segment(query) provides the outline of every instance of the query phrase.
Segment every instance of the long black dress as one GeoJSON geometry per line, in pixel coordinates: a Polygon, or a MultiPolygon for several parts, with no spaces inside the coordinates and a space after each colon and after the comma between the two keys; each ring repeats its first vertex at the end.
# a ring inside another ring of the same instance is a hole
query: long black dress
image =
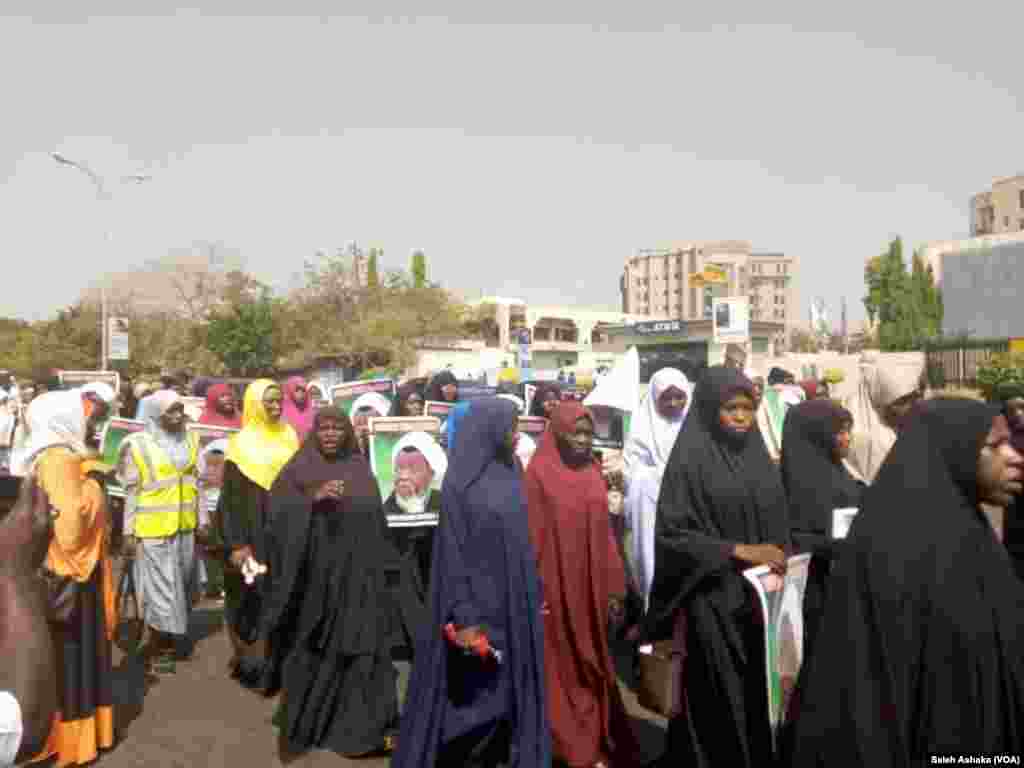
{"type": "Polygon", "coordinates": [[[696,384],[694,411],[683,426],[669,459],[660,490],[655,533],[655,572],[650,602],[648,632],[654,640],[664,636],[677,621],[686,621],[679,635],[685,637],[685,658],[678,712],[670,724],[667,759],[671,764],[698,768],[769,766],[774,758],[765,681],[764,628],[756,596],[732,556],[736,544],[772,544],[786,550],[790,541],[785,494],[780,478],[755,427],[744,436],[727,432],[719,426],[719,409],[739,391],[753,397],[753,384],[736,370],[716,365],[706,370],[696,384]]]}
{"type": "MultiPolygon", "coordinates": [[[[387,529],[387,554],[385,566],[385,583],[390,600],[388,614],[388,634],[392,648],[402,653],[411,654],[415,649],[417,633],[426,625],[428,590],[430,582],[430,570],[435,532],[435,527],[396,527],[387,529]]],[[[403,512],[391,494],[384,506],[384,516],[399,515],[403,512]]],[[[426,509],[432,512],[440,512],[440,492],[431,491],[426,509]]]]}
{"type": "Polygon", "coordinates": [[[795,721],[793,767],[879,767],[925,765],[931,755],[1021,755],[1024,742],[1024,591],[1004,550],[978,506],[977,471],[979,456],[997,410],[970,400],[934,400],[918,407],[918,417],[903,431],[864,498],[833,572],[816,652],[805,666],[803,704],[795,721]]]}
{"type": "Polygon", "coordinates": [[[818,399],[802,403],[788,411],[783,429],[781,460],[782,481],[787,493],[792,537],[796,553],[812,553],[804,601],[804,659],[812,653],[820,619],[827,597],[827,580],[834,554],[842,544],[831,539],[833,510],[858,506],[865,486],[854,479],[834,454],[835,440],[845,421],[852,423],[852,416],[847,410],[830,400],[818,399]]]}
{"type": "Polygon", "coordinates": [[[385,524],[378,486],[365,459],[355,451],[354,442],[337,461],[322,458],[313,436],[280,473],[271,491],[272,527],[269,533],[270,573],[262,626],[272,651],[266,679],[281,682],[282,700],[278,721],[291,747],[328,749],[349,757],[381,750],[397,726],[396,680],[386,633],[387,603],[383,580],[386,555],[385,524]],[[313,502],[311,494],[327,480],[345,481],[343,499],[313,502]]]}
{"type": "Polygon", "coordinates": [[[266,563],[268,558],[267,535],[271,515],[269,493],[244,475],[234,462],[229,460],[225,462],[223,485],[218,503],[217,515],[225,548],[225,617],[228,623],[244,642],[252,643],[257,637],[266,579],[257,579],[253,585],[245,585],[241,572],[230,564],[230,556],[233,550],[245,546],[250,546],[258,563],[266,563]]]}

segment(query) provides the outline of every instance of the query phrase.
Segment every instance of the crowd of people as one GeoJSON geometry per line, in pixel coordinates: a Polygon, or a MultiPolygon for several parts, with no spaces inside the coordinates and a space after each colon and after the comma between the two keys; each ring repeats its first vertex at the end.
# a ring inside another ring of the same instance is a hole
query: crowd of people
{"type": "Polygon", "coordinates": [[[189,656],[188,623],[201,581],[218,581],[232,654],[229,673],[242,686],[279,699],[274,721],[290,751],[326,749],[348,757],[388,754],[397,768],[448,766],[639,767],[641,753],[620,690],[612,646],[622,638],[638,652],[653,643],[671,643],[674,685],[663,766],[910,765],[930,755],[1021,755],[1024,749],[1024,552],[1017,513],[1024,475],[1024,387],[1003,389],[994,403],[924,392],[920,359],[890,357],[865,361],[856,395],[844,407],[824,387],[775,368],[766,375],[732,359],[689,378],[676,368],[656,371],[633,418],[618,470],[594,459],[595,416],[580,403],[563,399],[557,382],[539,387],[529,405],[511,393],[462,401],[451,373],[399,386],[394,402],[364,394],[347,411],[326,402],[326,387],[300,379],[250,381],[240,400],[228,383],[197,386],[206,408],[189,415],[180,382],[129,386],[120,398],[105,384],[39,394],[22,387],[0,428],[9,467],[23,477],[18,503],[0,522],[0,552],[21,552],[0,569],[0,606],[23,622],[0,637],[0,765],[53,758],[57,766],[87,764],[115,743],[110,643],[116,624],[106,483],[114,476],[126,493],[123,531],[147,632],[140,653],[153,676],[173,675],[189,656]],[[765,629],[761,607],[743,571],[762,565],[782,576],[795,553],[812,555],[803,608],[803,663],[782,729],[773,732],[766,686],[765,629]],[[384,499],[369,460],[368,417],[419,416],[433,399],[453,403],[442,436],[410,431],[393,447],[394,490],[384,499]],[[117,468],[98,466],[89,442],[112,410],[140,419],[145,427],[125,441],[117,468]],[[185,426],[189,419],[239,430],[204,447],[185,426]],[[545,433],[528,443],[517,424],[526,414],[548,420],[545,433]],[[833,514],[859,509],[847,537],[833,535],[833,514]],[[394,662],[413,664],[407,694],[399,703],[394,662]],[[1005,531],[995,531],[981,505],[1006,508],[1005,531]],[[623,524],[616,526],[610,497],[625,489],[623,524]],[[392,525],[389,521],[431,513],[434,523],[392,525]]]}

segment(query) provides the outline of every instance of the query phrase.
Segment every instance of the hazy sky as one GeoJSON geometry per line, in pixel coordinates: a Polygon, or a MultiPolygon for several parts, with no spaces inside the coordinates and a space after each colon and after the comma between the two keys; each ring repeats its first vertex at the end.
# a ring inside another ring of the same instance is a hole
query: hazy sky
{"type": "Polygon", "coordinates": [[[1024,171],[1020,41],[1024,6],[889,2],[831,3],[516,3],[458,2],[426,9],[428,3],[222,2],[145,17],[131,15],[141,4],[90,2],[92,16],[3,2],[0,26],[0,252],[5,269],[0,314],[40,318],[73,301],[90,278],[208,239],[240,251],[253,274],[282,288],[310,254],[355,240],[385,248],[385,264],[405,268],[412,247],[427,251],[432,278],[468,294],[495,293],[534,302],[617,306],[622,263],[635,249],[694,239],[741,239],[798,257],[803,316],[812,297],[823,295],[834,318],[845,294],[854,320],[862,318],[863,261],[900,233],[908,245],[967,234],[969,197],[999,176],[1024,171]],[[117,187],[112,204],[97,204],[87,178],[52,162],[52,151],[89,163],[102,174],[152,173],[148,185],[117,187]],[[115,239],[108,247],[102,238],[108,220],[115,239]]]}

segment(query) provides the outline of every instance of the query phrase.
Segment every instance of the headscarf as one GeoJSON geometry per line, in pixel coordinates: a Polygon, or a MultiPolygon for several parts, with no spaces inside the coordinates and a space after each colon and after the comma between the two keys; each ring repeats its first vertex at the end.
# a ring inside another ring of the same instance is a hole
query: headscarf
{"type": "Polygon", "coordinates": [[[850,764],[896,766],[913,765],[924,754],[1020,754],[1024,749],[1024,656],[1024,590],[978,503],[977,467],[980,453],[998,411],[993,406],[966,399],[934,399],[921,404],[883,463],[844,542],[841,558],[829,581],[829,594],[815,651],[804,665],[802,701],[813,702],[795,716],[793,767],[850,764]]]}
{"type": "Polygon", "coordinates": [[[197,470],[200,477],[206,476],[208,458],[214,453],[220,453],[226,455],[228,450],[229,440],[225,438],[212,441],[205,446],[201,452],[197,464],[197,470]]]}
{"type": "Polygon", "coordinates": [[[352,404],[350,413],[352,417],[358,414],[359,410],[367,407],[373,409],[378,417],[383,417],[387,416],[391,409],[391,404],[386,397],[376,392],[367,392],[356,398],[352,404]]]}
{"type": "Polygon", "coordinates": [[[779,367],[772,367],[767,378],[767,384],[770,386],[785,384],[787,379],[793,375],[779,367]]]}
{"type": "Polygon", "coordinates": [[[543,408],[543,404],[549,393],[554,393],[557,401],[561,400],[562,387],[557,381],[550,381],[538,384],[530,407],[530,416],[547,418],[547,414],[543,408]]]}
{"type": "Polygon", "coordinates": [[[44,450],[56,446],[63,446],[82,456],[90,454],[85,444],[87,425],[80,391],[75,390],[49,392],[39,396],[30,403],[25,413],[25,447],[21,460],[23,472],[13,473],[28,475],[35,461],[44,450]]]}
{"type": "Polygon", "coordinates": [[[237,405],[232,415],[228,415],[222,412],[219,407],[219,398],[229,394],[234,394],[230,385],[226,383],[216,383],[207,387],[205,396],[207,400],[199,423],[204,425],[228,427],[238,429],[242,426],[242,416],[237,405]]]}
{"type": "Polygon", "coordinates": [[[404,407],[407,400],[414,394],[419,395],[421,399],[425,400],[423,388],[419,380],[407,382],[398,387],[394,401],[391,408],[390,415],[396,417],[404,415],[404,407]]]}
{"type": "Polygon", "coordinates": [[[192,396],[197,397],[205,398],[209,387],[211,386],[211,379],[201,377],[196,379],[192,382],[191,389],[192,396]]]}
{"type": "Polygon", "coordinates": [[[142,401],[140,418],[145,424],[144,430],[167,455],[174,465],[180,470],[185,468],[191,460],[191,453],[187,438],[187,433],[183,430],[178,433],[168,433],[162,426],[160,422],[161,417],[174,405],[182,402],[181,398],[174,390],[160,390],[142,401]]]}
{"type": "Polygon", "coordinates": [[[819,382],[814,379],[807,379],[800,383],[800,386],[804,392],[807,400],[812,400],[817,397],[819,386],[819,382]]]}
{"type": "Polygon", "coordinates": [[[442,507],[433,547],[428,622],[419,635],[405,709],[416,716],[404,717],[391,768],[416,768],[436,765],[441,745],[504,718],[511,722],[511,752],[523,768],[551,764],[550,732],[545,704],[545,669],[540,586],[528,528],[526,504],[519,470],[501,460],[505,438],[517,419],[515,407],[503,399],[489,398],[476,401],[463,422],[442,490],[442,507]],[[451,651],[441,629],[450,621],[461,627],[484,623],[492,646],[506,653],[504,661],[492,671],[480,672],[479,659],[467,659],[451,651]]]}
{"type": "MultiPolygon", "coordinates": [[[[721,427],[719,413],[723,404],[740,392],[753,398],[753,384],[739,371],[721,365],[706,368],[696,385],[694,408],[684,424],[665,468],[659,497],[655,538],[655,571],[650,598],[650,614],[653,624],[662,627],[673,618],[678,607],[712,574],[735,573],[730,547],[723,546],[723,542],[769,543],[786,548],[790,539],[785,493],[779,475],[756,428],[745,434],[730,432],[721,427]]],[[[721,593],[715,599],[723,611],[738,610],[746,601],[745,585],[737,572],[735,580],[721,586],[721,593]]]]}
{"type": "Polygon", "coordinates": [[[392,465],[396,466],[399,455],[407,448],[413,448],[423,456],[433,472],[433,479],[431,487],[435,490],[440,490],[443,480],[448,468],[448,458],[444,451],[435,439],[425,432],[418,431],[406,433],[398,440],[392,452],[392,465]]]}
{"type": "Polygon", "coordinates": [[[848,464],[853,472],[868,484],[872,483],[882,464],[896,440],[896,432],[882,421],[881,414],[889,405],[919,388],[924,368],[924,359],[921,353],[891,353],[878,356],[866,353],[861,359],[861,379],[859,389],[851,405],[854,421],[855,430],[852,436],[851,451],[848,464]]]}
{"type": "Polygon", "coordinates": [[[446,402],[441,390],[445,386],[452,384],[457,386],[458,382],[453,372],[447,369],[441,371],[435,375],[430,384],[427,391],[427,400],[441,402],[446,402]]]}
{"type": "Polygon", "coordinates": [[[230,438],[227,459],[236,465],[243,475],[260,487],[269,491],[280,470],[298,450],[299,440],[293,428],[282,420],[272,424],[269,420],[263,402],[263,398],[268,389],[279,386],[269,378],[253,381],[246,389],[243,412],[243,429],[230,438]]]}
{"type": "Polygon", "coordinates": [[[105,383],[101,382],[92,382],[80,388],[81,394],[93,394],[109,406],[112,405],[116,398],[116,394],[112,387],[105,383]]]}
{"type": "Polygon", "coordinates": [[[449,454],[453,452],[458,431],[461,423],[470,410],[473,401],[464,401],[456,405],[449,413],[444,426],[446,442],[449,454]]]}
{"type": "Polygon", "coordinates": [[[629,440],[624,453],[627,471],[636,462],[655,467],[659,473],[663,471],[671,453],[677,437],[693,403],[694,386],[682,372],[674,368],[665,368],[658,371],[651,379],[645,399],[631,422],[629,440]],[[658,410],[658,399],[672,386],[687,395],[687,404],[681,415],[675,420],[666,419],[658,410]]]}
{"type": "Polygon", "coordinates": [[[787,493],[791,526],[796,544],[805,552],[820,546],[831,537],[832,514],[835,509],[858,507],[862,491],[860,486],[834,454],[835,439],[845,423],[852,423],[852,414],[832,400],[816,399],[798,405],[788,413],[784,430],[785,435],[781,458],[782,481],[787,493]]]}
{"type": "Polygon", "coordinates": [[[304,405],[300,408],[294,399],[294,394],[297,388],[307,388],[307,382],[303,377],[295,376],[287,380],[283,388],[283,400],[282,419],[292,426],[301,441],[312,429],[316,410],[307,394],[304,405]]]}
{"type": "Polygon", "coordinates": [[[576,468],[564,464],[557,438],[573,433],[579,419],[594,419],[578,402],[561,402],[552,413],[549,438],[543,441],[527,472],[525,482],[530,532],[547,610],[544,635],[548,704],[555,754],[569,765],[593,765],[606,756],[614,766],[633,762],[639,752],[618,688],[607,636],[610,596],[625,596],[625,574],[612,533],[606,486],[599,465],[593,461],[576,468]],[[579,723],[595,720],[582,729],[579,723]]]}
{"type": "Polygon", "coordinates": [[[514,394],[508,393],[500,393],[495,396],[504,399],[515,404],[520,415],[523,415],[525,408],[525,404],[523,400],[514,394]]]}

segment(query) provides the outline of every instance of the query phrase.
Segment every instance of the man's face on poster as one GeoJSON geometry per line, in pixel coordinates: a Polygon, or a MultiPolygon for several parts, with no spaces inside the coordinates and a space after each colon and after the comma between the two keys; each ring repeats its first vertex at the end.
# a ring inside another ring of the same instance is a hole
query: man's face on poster
{"type": "Polygon", "coordinates": [[[429,464],[420,451],[412,450],[410,451],[403,451],[397,456],[395,472],[395,494],[401,498],[405,499],[424,495],[428,490],[433,479],[433,472],[429,464]]]}

